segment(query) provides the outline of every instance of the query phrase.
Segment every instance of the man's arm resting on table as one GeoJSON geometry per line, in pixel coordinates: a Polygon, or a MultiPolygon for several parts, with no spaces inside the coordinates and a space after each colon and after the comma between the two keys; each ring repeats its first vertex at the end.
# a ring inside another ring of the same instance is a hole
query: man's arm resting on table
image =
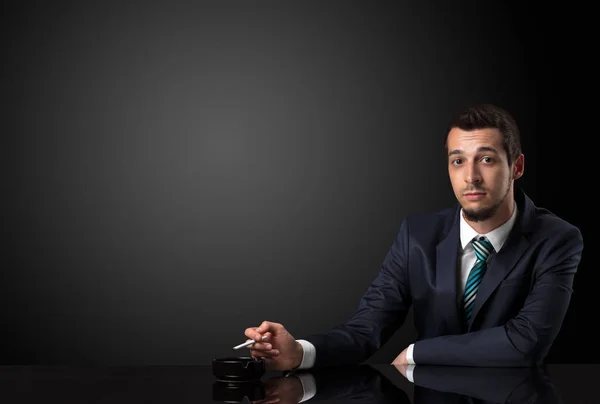
{"type": "Polygon", "coordinates": [[[557,244],[552,254],[558,254],[560,259],[553,257],[554,264],[549,267],[538,270],[539,275],[520,312],[505,325],[460,335],[441,336],[415,342],[412,354],[415,363],[419,365],[423,364],[469,366],[535,366],[542,362],[560,329],[570,301],[573,279],[580,261],[582,246],[581,235],[578,231],[570,233],[557,244]]]}
{"type": "Polygon", "coordinates": [[[313,344],[305,340],[300,339],[296,341],[302,346],[303,350],[303,355],[301,363],[297,369],[307,369],[312,368],[315,362],[316,356],[316,350],[313,344]]]}

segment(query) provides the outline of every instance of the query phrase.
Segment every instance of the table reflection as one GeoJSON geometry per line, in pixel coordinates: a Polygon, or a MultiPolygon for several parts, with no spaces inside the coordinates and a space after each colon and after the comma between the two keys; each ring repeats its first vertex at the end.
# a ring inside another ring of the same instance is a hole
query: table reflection
{"type": "Polygon", "coordinates": [[[272,403],[289,404],[326,402],[331,403],[394,403],[398,404],[481,403],[548,403],[593,402],[597,395],[596,380],[600,373],[600,365],[556,365],[534,368],[475,368],[424,366],[416,366],[408,371],[389,365],[356,365],[337,368],[316,369],[289,373],[270,372],[255,380],[236,384],[219,382],[209,366],[84,367],[62,367],[8,366],[0,367],[0,402],[21,403],[59,402],[63,404],[79,403],[144,404],[163,403],[246,403],[263,404],[272,403]]]}
{"type": "Polygon", "coordinates": [[[414,392],[414,403],[457,403],[461,402],[470,403],[540,403],[555,404],[563,402],[545,367],[529,368],[454,368],[430,366],[426,367],[416,367],[413,374],[415,387],[414,392]]]}
{"type": "Polygon", "coordinates": [[[416,404],[435,403],[532,403],[541,402],[551,404],[563,402],[551,380],[546,368],[475,368],[422,366],[411,369],[411,380],[413,392],[410,396],[388,372],[384,375],[379,368],[366,365],[296,372],[272,377],[263,382],[264,390],[262,397],[247,397],[248,401],[257,404],[277,403],[326,402],[376,403],[412,403],[416,404]]]}

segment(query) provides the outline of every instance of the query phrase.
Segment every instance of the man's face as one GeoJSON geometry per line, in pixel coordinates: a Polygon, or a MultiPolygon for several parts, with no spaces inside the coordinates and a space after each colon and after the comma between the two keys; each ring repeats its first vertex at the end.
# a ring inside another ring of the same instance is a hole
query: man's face
{"type": "MultiPolygon", "coordinates": [[[[519,175],[515,170],[515,164],[509,166],[506,152],[503,147],[501,134],[498,129],[481,129],[469,131],[453,128],[449,133],[447,138],[449,175],[456,198],[462,207],[466,218],[472,221],[481,221],[492,217],[503,203],[507,203],[507,199],[515,174],[519,175]]],[[[522,164],[522,156],[514,163],[522,164]]]]}

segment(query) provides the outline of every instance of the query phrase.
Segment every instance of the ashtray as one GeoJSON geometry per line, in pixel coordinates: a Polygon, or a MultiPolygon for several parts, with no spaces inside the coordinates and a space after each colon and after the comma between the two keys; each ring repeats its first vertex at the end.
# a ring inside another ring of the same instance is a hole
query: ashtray
{"type": "Polygon", "coordinates": [[[230,382],[242,382],[258,380],[265,374],[265,362],[262,360],[258,360],[251,357],[228,357],[224,358],[218,358],[213,360],[212,368],[213,374],[219,381],[230,382]]]}

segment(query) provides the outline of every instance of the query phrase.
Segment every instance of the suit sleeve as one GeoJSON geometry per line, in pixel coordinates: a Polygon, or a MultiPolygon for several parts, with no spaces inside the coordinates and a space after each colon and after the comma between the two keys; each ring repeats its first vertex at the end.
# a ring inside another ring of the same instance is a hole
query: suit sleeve
{"type": "Polygon", "coordinates": [[[334,327],[327,332],[313,335],[303,338],[315,345],[316,353],[314,367],[343,365],[360,363],[376,352],[394,333],[405,321],[411,302],[407,269],[409,232],[406,220],[404,220],[398,233],[382,264],[380,271],[361,299],[357,309],[346,323],[334,327]]]}
{"type": "Polygon", "coordinates": [[[441,336],[416,342],[414,348],[414,360],[418,365],[425,364],[467,366],[502,366],[513,367],[536,366],[542,363],[559,331],[570,302],[573,282],[581,257],[583,242],[580,230],[574,227],[570,231],[564,232],[547,251],[545,258],[534,269],[536,277],[531,290],[518,314],[504,325],[460,335],[441,336]]]}

